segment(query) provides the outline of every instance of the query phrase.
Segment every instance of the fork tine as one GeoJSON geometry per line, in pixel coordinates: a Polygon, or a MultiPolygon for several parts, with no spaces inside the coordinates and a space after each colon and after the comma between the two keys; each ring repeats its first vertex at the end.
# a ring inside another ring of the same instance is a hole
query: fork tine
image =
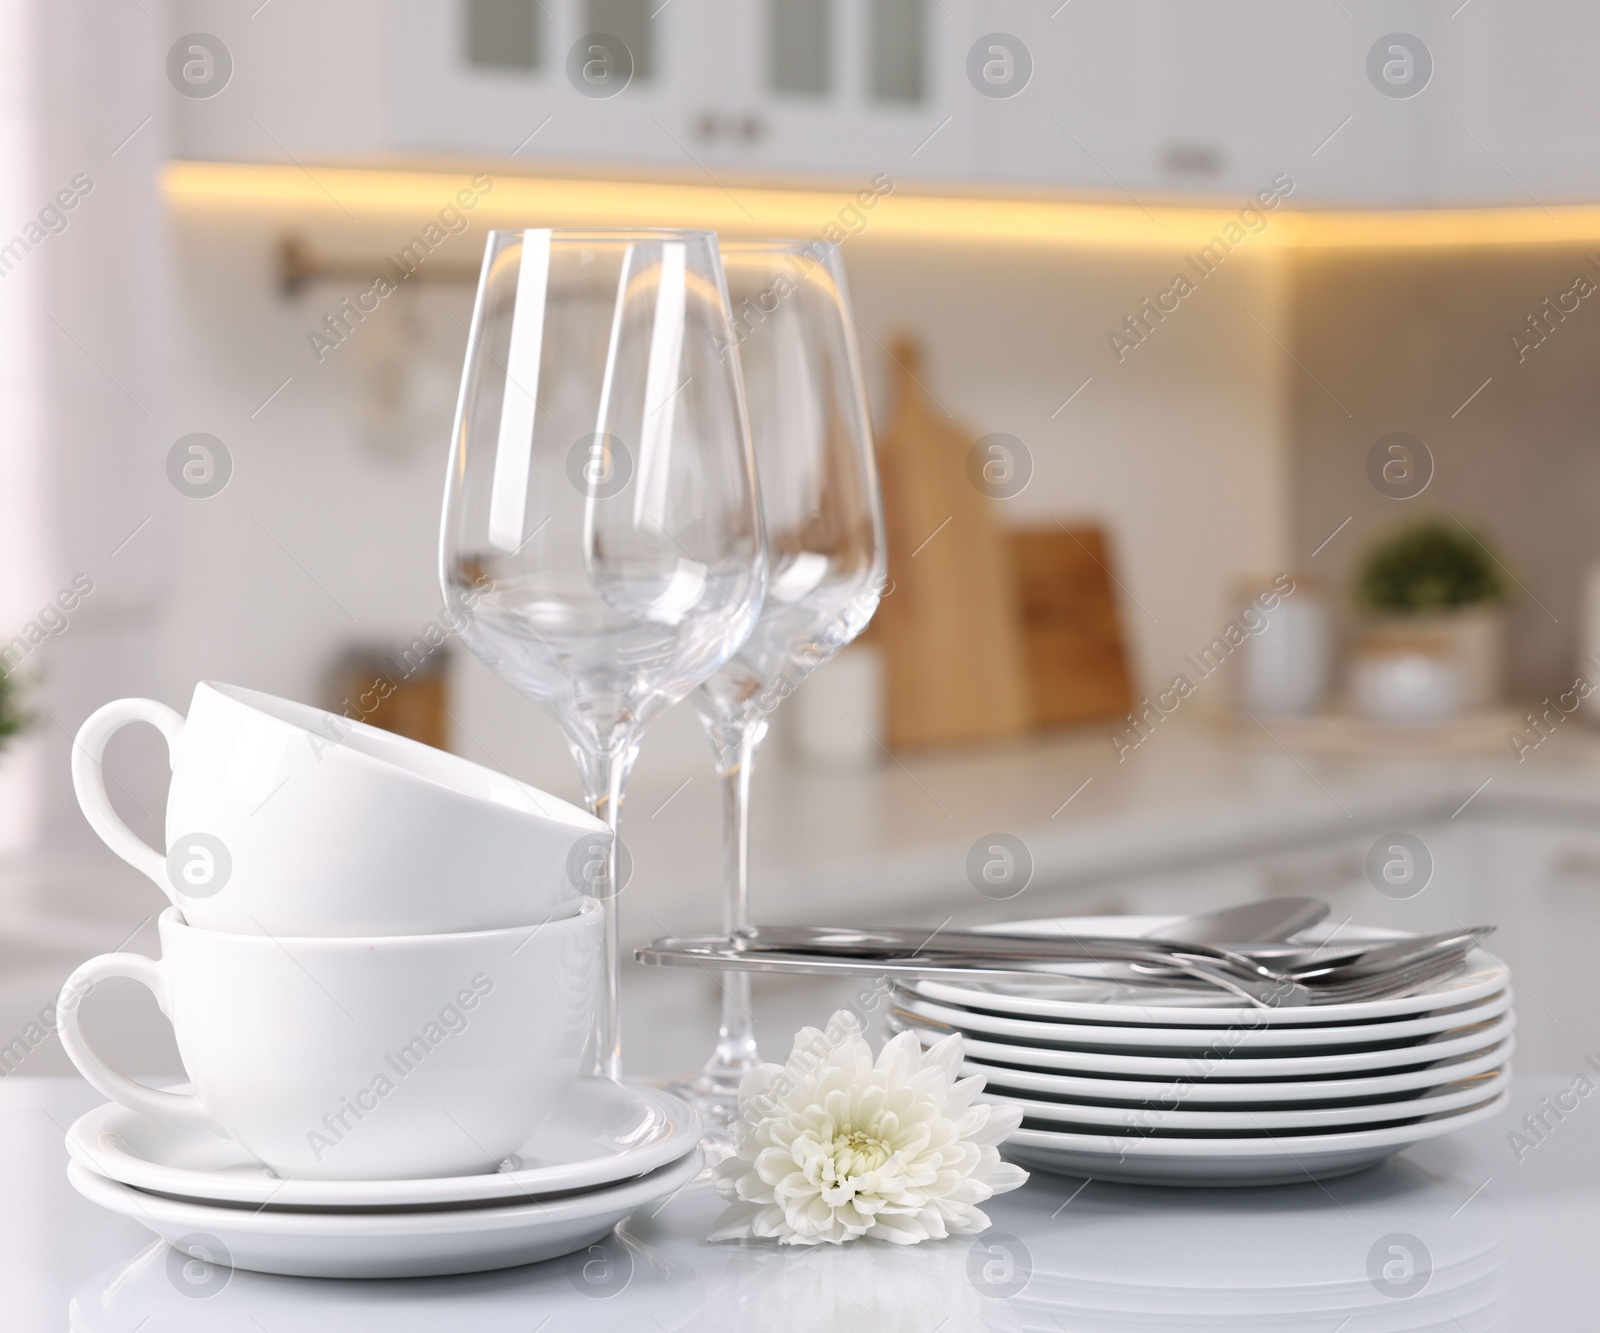
{"type": "Polygon", "coordinates": [[[1361,959],[1308,973],[1296,972],[1296,979],[1309,986],[1335,984],[1358,978],[1364,979],[1386,975],[1395,971],[1430,962],[1437,958],[1466,953],[1477,941],[1458,934],[1453,937],[1435,941],[1431,946],[1404,956],[1391,958],[1385,964],[1374,966],[1370,959],[1361,959]]]}
{"type": "Polygon", "coordinates": [[[1387,968],[1371,970],[1358,968],[1346,969],[1334,969],[1320,975],[1301,978],[1303,984],[1310,986],[1338,986],[1374,980],[1423,967],[1434,966],[1442,961],[1457,960],[1465,957],[1471,946],[1467,945],[1458,945],[1452,948],[1435,950],[1397,963],[1387,968]]]}
{"type": "Polygon", "coordinates": [[[1356,979],[1333,986],[1311,988],[1315,1003],[1344,1002],[1387,994],[1398,994],[1411,987],[1432,982],[1455,971],[1459,966],[1460,960],[1436,960],[1425,965],[1410,967],[1386,975],[1356,979]]]}
{"type": "Polygon", "coordinates": [[[1358,979],[1329,988],[1317,988],[1314,993],[1318,996],[1335,997],[1346,1000],[1351,997],[1370,997],[1381,994],[1397,994],[1415,985],[1428,984],[1457,970],[1462,959],[1438,959],[1427,964],[1410,967],[1385,975],[1358,979]]]}
{"type": "Polygon", "coordinates": [[[1464,950],[1459,956],[1434,960],[1389,974],[1352,981],[1328,987],[1308,987],[1313,1004],[1351,1003],[1382,998],[1391,998],[1421,990],[1456,973],[1465,959],[1464,950]]]}

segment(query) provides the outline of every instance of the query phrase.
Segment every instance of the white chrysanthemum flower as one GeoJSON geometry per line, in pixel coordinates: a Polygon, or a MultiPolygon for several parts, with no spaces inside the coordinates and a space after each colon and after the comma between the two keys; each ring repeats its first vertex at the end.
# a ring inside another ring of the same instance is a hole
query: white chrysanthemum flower
{"type": "Polygon", "coordinates": [[[740,1118],[733,1126],[734,1154],[716,1167],[715,1183],[723,1197],[734,1201],[718,1222],[710,1239],[775,1238],[785,1244],[843,1243],[863,1236],[902,1244],[985,1231],[990,1221],[977,1204],[1023,1184],[1028,1173],[1000,1158],[996,1147],[1020,1124],[1020,1107],[973,1103],[985,1084],[981,1077],[957,1078],[964,1050],[958,1033],[923,1051],[914,1032],[902,1033],[887,1043],[875,1061],[854,1015],[840,1010],[825,1031],[801,1029],[786,1067],[764,1063],[746,1076],[739,1090],[740,1118]]]}

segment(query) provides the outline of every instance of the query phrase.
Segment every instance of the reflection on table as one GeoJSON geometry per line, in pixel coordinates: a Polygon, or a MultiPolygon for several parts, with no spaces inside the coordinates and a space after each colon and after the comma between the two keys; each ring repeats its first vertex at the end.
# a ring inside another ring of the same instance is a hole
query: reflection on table
{"type": "Polygon", "coordinates": [[[1176,1327],[1381,1333],[1438,1328],[1471,1332],[1510,1327],[1503,1253],[1507,1215],[1490,1195],[1472,1197],[1473,1185],[1400,1160],[1335,1181],[1265,1189],[1151,1189],[1037,1174],[1023,1190],[993,1201],[993,1228],[982,1236],[900,1247],[872,1242],[811,1249],[702,1241],[723,1205],[703,1181],[683,1192],[653,1217],[637,1216],[606,1245],[551,1263],[481,1275],[409,1281],[343,1282],[275,1277],[240,1271],[176,1272],[188,1259],[155,1242],[83,1285],[72,1301],[69,1325],[78,1333],[324,1333],[404,1333],[453,1327],[481,1333],[704,1329],[746,1333],[966,1333],[970,1330],[1168,1330],[1176,1327]]]}

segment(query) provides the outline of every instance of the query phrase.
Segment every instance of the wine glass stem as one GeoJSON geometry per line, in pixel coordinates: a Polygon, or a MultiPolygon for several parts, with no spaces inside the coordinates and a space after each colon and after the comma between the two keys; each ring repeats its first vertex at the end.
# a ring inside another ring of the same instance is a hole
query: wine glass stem
{"type": "MultiPolygon", "coordinates": [[[[621,1004],[620,981],[621,953],[620,907],[618,876],[618,841],[613,838],[605,860],[605,874],[600,896],[604,902],[602,976],[595,1023],[592,1074],[615,1081],[621,1076],[621,1004]]],[[[623,788],[637,751],[634,746],[620,752],[604,754],[578,752],[578,760],[589,810],[616,834],[623,788]]]]}
{"type": "MultiPolygon", "coordinates": [[[[729,935],[748,924],[749,877],[749,792],[754,756],[766,727],[751,727],[736,723],[724,723],[720,728],[719,773],[722,782],[724,857],[724,930],[729,935]]],[[[751,981],[749,973],[733,972],[721,976],[723,995],[717,1048],[705,1068],[705,1074],[717,1084],[734,1084],[758,1062],[751,1007],[751,981]]]]}

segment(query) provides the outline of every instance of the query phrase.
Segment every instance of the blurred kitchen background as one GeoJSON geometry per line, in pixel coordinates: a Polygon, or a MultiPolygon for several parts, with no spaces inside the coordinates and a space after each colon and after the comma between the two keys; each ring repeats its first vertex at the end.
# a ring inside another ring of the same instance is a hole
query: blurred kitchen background
{"type": "MultiPolygon", "coordinates": [[[[66,1069],[55,1040],[3,1044],[42,1014],[76,961],[120,944],[153,951],[158,893],[99,845],[76,810],[68,775],[69,737],[99,703],[137,693],[183,708],[197,679],[216,678],[367,716],[576,799],[577,777],[555,725],[452,641],[406,664],[442,620],[435,543],[450,425],[483,237],[492,226],[655,224],[840,241],[884,455],[893,585],[873,630],[779,709],[753,797],[756,919],[978,921],[1069,912],[1193,910],[1273,892],[1327,895],[1338,917],[1423,929],[1491,920],[1522,984],[1519,1068],[1565,1070],[1600,1047],[1600,998],[1584,955],[1600,916],[1600,762],[1588,681],[1600,682],[1600,295],[1600,10],[1575,0],[1192,5],[1166,0],[0,0],[0,643],[10,707],[30,720],[0,751],[0,1076],[66,1069]],[[379,675],[398,687],[374,714],[358,701],[379,675]],[[938,474],[931,495],[895,484],[909,466],[938,474]]],[[[709,747],[686,706],[651,728],[629,794],[626,933],[633,941],[717,924],[719,843],[709,747]]],[[[629,1012],[674,1015],[656,1042],[628,1044],[633,1071],[663,1074],[699,1063],[718,992],[709,977],[634,971],[629,1012]]],[[[166,766],[158,738],[125,731],[107,761],[129,822],[160,842],[166,766]]],[[[88,1020],[151,1074],[177,1069],[132,988],[88,1020]]],[[[759,990],[768,1047],[829,1012],[826,986],[759,990]]]]}

